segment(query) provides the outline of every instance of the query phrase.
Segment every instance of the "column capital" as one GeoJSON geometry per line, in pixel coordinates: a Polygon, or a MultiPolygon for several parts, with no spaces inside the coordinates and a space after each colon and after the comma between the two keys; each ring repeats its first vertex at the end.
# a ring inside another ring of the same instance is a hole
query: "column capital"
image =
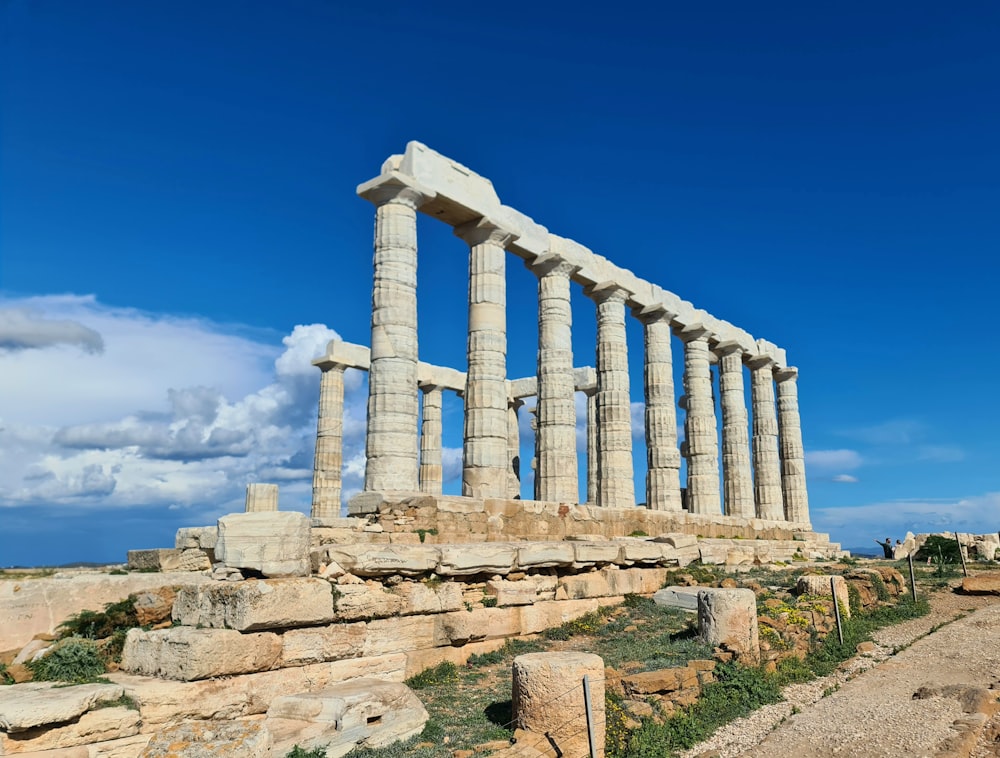
{"type": "Polygon", "coordinates": [[[429,382],[422,382],[418,381],[418,388],[426,394],[433,392],[439,392],[445,389],[449,389],[449,387],[429,382]]]}
{"type": "Polygon", "coordinates": [[[584,288],[584,293],[596,302],[601,303],[613,300],[624,303],[630,295],[634,294],[631,290],[613,281],[604,281],[606,282],[595,283],[584,288]]]}
{"type": "Polygon", "coordinates": [[[776,382],[795,381],[798,376],[798,369],[795,367],[786,367],[784,368],[776,369],[774,372],[774,377],[776,382]]]}
{"type": "Polygon", "coordinates": [[[352,367],[351,364],[339,361],[333,360],[328,356],[324,356],[313,361],[312,364],[320,369],[324,373],[331,370],[338,370],[342,371],[352,367]]]}
{"type": "Polygon", "coordinates": [[[397,172],[393,172],[379,176],[357,187],[357,194],[377,206],[389,203],[402,204],[414,209],[418,208],[436,197],[436,192],[425,187],[414,179],[397,172]]]}
{"type": "Polygon", "coordinates": [[[465,241],[470,247],[489,242],[505,248],[511,242],[519,238],[518,234],[485,217],[481,217],[453,228],[454,234],[465,241]]]}
{"type": "Polygon", "coordinates": [[[712,330],[700,323],[694,323],[678,328],[677,333],[678,337],[685,343],[705,338],[709,338],[714,334],[712,330]]]}
{"type": "Polygon", "coordinates": [[[525,260],[525,267],[527,268],[540,278],[548,274],[553,273],[559,274],[568,277],[580,270],[581,266],[575,263],[569,261],[562,256],[556,253],[544,253],[531,260],[525,260]]]}
{"type": "Polygon", "coordinates": [[[774,360],[771,356],[765,355],[755,355],[751,356],[747,356],[743,361],[752,369],[757,369],[766,368],[774,365],[774,360]]]}
{"type": "Polygon", "coordinates": [[[669,325],[678,314],[672,311],[663,304],[659,303],[651,304],[632,308],[632,315],[640,321],[645,324],[661,322],[665,322],[669,325]]]}
{"type": "Polygon", "coordinates": [[[738,342],[734,340],[727,340],[717,344],[713,349],[716,354],[720,357],[735,353],[740,353],[745,352],[745,348],[738,342]]]}

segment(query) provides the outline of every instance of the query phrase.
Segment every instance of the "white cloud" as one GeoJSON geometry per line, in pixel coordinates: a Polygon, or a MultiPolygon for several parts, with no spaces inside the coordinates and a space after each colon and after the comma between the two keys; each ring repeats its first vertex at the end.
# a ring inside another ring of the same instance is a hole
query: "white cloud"
{"type": "MultiPolygon", "coordinates": [[[[321,324],[298,326],[282,340],[284,349],[210,322],[106,307],[91,297],[65,296],[1,302],[10,311],[31,311],[36,323],[79,323],[104,338],[104,352],[81,353],[77,345],[55,343],[43,350],[0,351],[0,494],[0,505],[61,504],[128,507],[145,505],[192,506],[215,510],[223,503],[239,503],[248,481],[280,481],[282,505],[308,505],[320,373],[310,363],[337,334],[321,324]]],[[[365,381],[356,371],[345,376],[345,457],[350,485],[360,486],[356,461],[361,456],[360,473],[363,477],[365,381]]]]}
{"type": "Polygon", "coordinates": [[[832,477],[832,481],[840,483],[855,483],[860,482],[858,478],[849,474],[839,474],[832,477]]]}
{"type": "Polygon", "coordinates": [[[104,343],[100,333],[76,321],[68,319],[46,319],[35,310],[28,308],[0,308],[0,349],[8,351],[45,348],[60,345],[73,345],[89,353],[99,353],[103,351],[104,343]]]}
{"type": "Polygon", "coordinates": [[[807,470],[813,473],[831,473],[836,470],[853,470],[864,464],[861,455],[856,451],[848,449],[836,449],[834,450],[814,450],[805,452],[805,458],[807,465],[807,470]]]}
{"type": "Polygon", "coordinates": [[[838,433],[844,436],[871,444],[882,445],[899,445],[910,444],[923,435],[925,428],[921,422],[910,419],[895,419],[886,422],[869,426],[842,430],[838,433]]]}

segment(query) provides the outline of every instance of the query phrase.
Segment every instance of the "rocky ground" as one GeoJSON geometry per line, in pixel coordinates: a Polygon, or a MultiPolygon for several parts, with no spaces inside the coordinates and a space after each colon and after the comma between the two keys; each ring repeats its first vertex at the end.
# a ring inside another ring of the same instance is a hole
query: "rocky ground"
{"type": "Polygon", "coordinates": [[[980,758],[1000,755],[996,735],[1000,716],[994,716],[1000,666],[1000,597],[962,595],[944,589],[931,595],[931,614],[876,632],[876,644],[839,668],[836,674],[786,688],[784,702],[763,708],[720,729],[711,739],[686,752],[683,758],[728,758],[732,756],[819,758],[830,756],[884,757],[969,756],[980,758]]]}

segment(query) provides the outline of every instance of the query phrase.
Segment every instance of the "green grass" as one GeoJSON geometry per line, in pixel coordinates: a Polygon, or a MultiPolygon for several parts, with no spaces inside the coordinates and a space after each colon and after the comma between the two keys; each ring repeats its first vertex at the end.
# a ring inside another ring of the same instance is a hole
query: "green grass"
{"type": "Polygon", "coordinates": [[[0,686],[14,684],[14,680],[7,672],[7,668],[6,664],[0,663],[0,686]]]}
{"type": "Polygon", "coordinates": [[[95,641],[79,638],[71,638],[57,645],[43,657],[27,664],[35,681],[53,681],[77,684],[97,681],[106,671],[105,661],[95,641]]]}

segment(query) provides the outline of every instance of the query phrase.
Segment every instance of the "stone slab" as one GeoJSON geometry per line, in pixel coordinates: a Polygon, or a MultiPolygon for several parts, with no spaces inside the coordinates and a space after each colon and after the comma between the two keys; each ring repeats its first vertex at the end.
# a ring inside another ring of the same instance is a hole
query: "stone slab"
{"type": "Polygon", "coordinates": [[[220,756],[238,756],[242,758],[271,758],[272,739],[269,730],[261,728],[259,723],[252,721],[215,722],[195,721],[169,726],[155,733],[140,754],[140,758],[216,758],[220,756]]]}
{"type": "Polygon", "coordinates": [[[228,567],[258,571],[267,577],[308,576],[310,572],[310,519],[300,512],[277,512],[232,513],[218,520],[218,540],[215,550],[216,557],[228,567]]]}
{"type": "Polygon", "coordinates": [[[131,629],[127,634],[120,668],[129,673],[188,681],[264,671],[278,666],[282,653],[282,638],[272,633],[254,633],[246,634],[230,629],[202,629],[181,626],[158,630],[131,629]]]}
{"type": "Polygon", "coordinates": [[[206,571],[211,569],[211,562],[206,552],[199,548],[188,548],[184,549],[154,549],[128,550],[128,570],[149,571],[206,571]]]}
{"type": "Polygon", "coordinates": [[[236,629],[243,632],[325,624],[335,620],[332,587],[326,580],[311,578],[290,578],[286,579],[254,580],[232,583],[213,582],[209,584],[182,588],[175,599],[172,617],[179,624],[186,626],[236,629]]]}
{"type": "Polygon", "coordinates": [[[0,732],[0,755],[34,754],[41,751],[58,751],[62,754],[68,748],[130,737],[139,733],[141,721],[139,711],[124,707],[109,707],[85,712],[77,720],[63,724],[38,727],[24,731],[9,733],[0,732]]]}
{"type": "Polygon", "coordinates": [[[47,725],[64,723],[76,719],[102,702],[118,700],[124,693],[123,687],[113,684],[87,684],[67,687],[45,682],[31,682],[0,687],[0,730],[10,733],[47,725]]]}
{"type": "Polygon", "coordinates": [[[654,593],[652,597],[653,601],[658,605],[665,607],[674,607],[689,611],[697,612],[698,606],[698,591],[705,588],[691,587],[670,586],[662,589],[654,593]]]}
{"type": "Polygon", "coordinates": [[[436,546],[426,545],[396,545],[355,544],[330,546],[327,550],[328,560],[336,562],[350,573],[360,576],[379,576],[395,574],[406,576],[417,576],[434,571],[440,558],[440,551],[436,546]]]}

